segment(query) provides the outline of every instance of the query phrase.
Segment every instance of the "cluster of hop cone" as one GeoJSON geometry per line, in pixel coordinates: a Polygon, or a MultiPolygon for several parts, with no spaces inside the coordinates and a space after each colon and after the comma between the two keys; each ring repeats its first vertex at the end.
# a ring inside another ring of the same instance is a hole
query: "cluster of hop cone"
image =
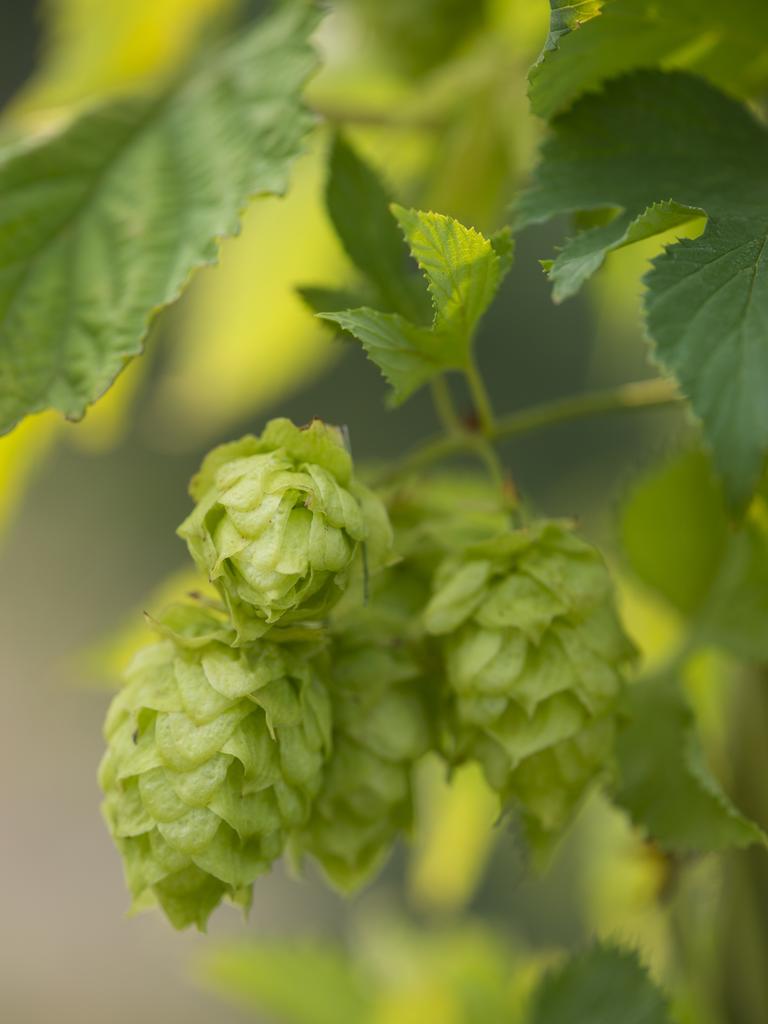
{"type": "Polygon", "coordinates": [[[122,857],[135,909],[159,904],[176,927],[204,924],[223,898],[248,908],[254,880],[286,852],[297,862],[310,854],[338,888],[352,889],[373,875],[413,818],[413,768],[428,750],[437,752],[448,768],[476,760],[505,805],[517,808],[531,844],[544,846],[564,827],[590,783],[610,759],[622,671],[633,653],[614,612],[610,580],[602,558],[563,521],[537,520],[524,524],[496,488],[463,475],[404,481],[377,494],[357,480],[341,431],[317,420],[304,429],[277,418],[261,433],[213,449],[190,485],[196,507],[179,529],[197,566],[216,587],[219,598],[174,604],[154,623],[158,641],[137,653],[106,718],[107,750],[100,769],[106,821],[122,857]]]}

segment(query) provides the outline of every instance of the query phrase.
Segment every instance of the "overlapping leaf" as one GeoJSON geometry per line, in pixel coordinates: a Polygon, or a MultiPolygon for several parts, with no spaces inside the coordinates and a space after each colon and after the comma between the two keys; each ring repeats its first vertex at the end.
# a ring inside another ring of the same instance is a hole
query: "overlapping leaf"
{"type": "Polygon", "coordinates": [[[61,134],[9,159],[0,170],[0,430],[8,430],[23,416],[50,406],[75,419],[107,388],[127,360],[139,353],[151,315],[176,298],[194,269],[216,258],[218,238],[237,231],[240,212],[249,196],[285,190],[288,168],[313,120],[300,104],[300,89],[317,61],[308,41],[318,17],[310,5],[292,3],[189,72],[162,98],[140,98],[119,102],[82,116],[61,134]]]}
{"type": "Polygon", "coordinates": [[[531,1024],[636,1024],[671,1024],[666,998],[653,983],[634,952],[611,946],[595,946],[592,950],[572,958],[560,968],[549,973],[543,978],[534,998],[531,1024]]]}
{"type": "Polygon", "coordinates": [[[506,231],[490,240],[446,215],[405,209],[395,204],[392,208],[412,255],[423,272],[432,300],[434,315],[431,325],[414,322],[398,313],[385,313],[365,307],[322,315],[359,339],[370,357],[392,386],[394,403],[400,403],[421,386],[443,371],[465,369],[470,359],[472,342],[479,320],[487,309],[511,263],[513,246],[506,231]]]}
{"type": "Polygon", "coordinates": [[[365,160],[341,133],[335,133],[330,147],[325,200],[327,211],[338,238],[351,261],[364,277],[364,285],[357,292],[304,286],[299,289],[301,295],[315,312],[324,313],[357,306],[367,301],[374,302],[379,308],[396,312],[416,322],[426,322],[429,316],[430,305],[424,282],[414,271],[405,242],[390,211],[392,197],[376,170],[365,160]]]}
{"type": "Polygon", "coordinates": [[[331,147],[326,200],[328,211],[339,238],[352,261],[377,289],[385,306],[417,321],[428,316],[429,305],[422,283],[417,276],[409,272],[407,248],[390,211],[391,196],[375,171],[350,145],[342,136],[337,134],[331,147]]]}
{"type": "Polygon", "coordinates": [[[721,0],[609,0],[550,0],[552,6],[550,33],[542,57],[530,74],[530,94],[533,111],[547,118],[566,107],[583,92],[594,89],[608,79],[633,69],[655,67],[688,69],[705,76],[730,92],[749,95],[768,83],[768,53],[763,42],[768,34],[768,6],[761,0],[734,0],[725,5],[721,0]]]}
{"type": "Polygon", "coordinates": [[[703,423],[732,504],[743,506],[757,481],[768,444],[768,269],[765,258],[768,235],[768,133],[745,108],[698,79],[681,73],[639,72],[612,83],[603,94],[586,96],[553,123],[553,135],[545,144],[532,186],[522,195],[516,212],[518,226],[577,211],[602,211],[613,218],[568,240],[549,270],[557,299],[568,297],[599,267],[607,252],[706,213],[710,219],[702,237],[674,245],[657,259],[647,279],[646,308],[649,328],[659,360],[674,373],[703,423]]]}

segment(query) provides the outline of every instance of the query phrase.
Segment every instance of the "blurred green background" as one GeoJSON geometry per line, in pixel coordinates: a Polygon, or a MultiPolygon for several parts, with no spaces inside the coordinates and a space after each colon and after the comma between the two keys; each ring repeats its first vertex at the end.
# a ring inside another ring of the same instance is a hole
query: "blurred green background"
{"type": "MultiPolygon", "coordinates": [[[[96,773],[111,678],[95,652],[106,636],[140,614],[149,593],[186,562],[175,528],[188,512],[187,480],[210,445],[260,427],[274,413],[302,422],[316,416],[348,426],[357,460],[395,456],[437,427],[428,399],[419,395],[394,414],[385,410],[383,382],[361,353],[319,326],[292,290],[300,283],[342,284],[352,275],[322,210],[323,156],[328,131],[320,127],[285,200],[257,200],[248,212],[243,236],[225,243],[221,266],[200,272],[184,300],[156,323],[145,354],[78,426],[38,416],[0,442],[0,649],[2,660],[2,930],[0,934],[0,1017],[14,1024],[97,1021],[231,1022],[255,1018],[224,1005],[198,987],[191,955],[207,940],[173,933],[159,914],[128,920],[120,864],[99,818],[96,773]]],[[[503,224],[506,205],[530,168],[539,128],[527,112],[524,74],[546,35],[547,4],[530,0],[485,3],[438,39],[426,28],[419,61],[397,46],[399,17],[419,20],[418,6],[347,1],[329,19],[318,38],[328,64],[310,91],[317,110],[347,118],[354,140],[385,173],[399,199],[453,214],[486,230],[503,224]]],[[[259,883],[248,925],[230,908],[214,915],[212,936],[333,935],[354,945],[384,919],[451,928],[462,910],[509,939],[543,951],[580,942],[594,928],[635,935],[651,957],[665,957],[664,928],[653,915],[657,870],[615,815],[591,805],[546,878],[531,878],[514,827],[493,825],[481,786],[471,779],[452,801],[432,774],[423,785],[432,823],[410,859],[400,850],[378,883],[355,901],[337,899],[312,874],[298,885],[279,870],[259,883]],[[590,842],[603,838],[604,860],[595,861],[590,842]],[[494,841],[487,872],[478,880],[493,830],[494,841]]],[[[172,71],[207,26],[219,28],[258,7],[217,0],[135,2],[52,0],[1,6],[0,75],[6,137],[44,129],[83,104],[136,87],[172,71]]],[[[478,355],[496,406],[506,412],[553,397],[650,374],[636,316],[641,253],[618,257],[587,295],[556,308],[537,260],[550,252],[558,232],[529,232],[519,242],[516,264],[482,329],[478,355]]],[[[615,512],[631,479],[686,429],[675,413],[645,412],[568,424],[507,445],[502,454],[518,486],[541,511],[574,516],[615,554],[615,512]]],[[[667,625],[660,613],[628,587],[626,606],[663,645],[667,625]]],[[[438,998],[417,1019],[447,1021],[438,998]]]]}

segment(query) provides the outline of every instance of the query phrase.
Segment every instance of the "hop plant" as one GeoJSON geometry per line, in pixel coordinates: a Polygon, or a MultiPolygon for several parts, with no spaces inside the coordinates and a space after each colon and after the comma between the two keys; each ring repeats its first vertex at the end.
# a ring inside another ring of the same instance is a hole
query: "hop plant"
{"type": "Polygon", "coordinates": [[[189,488],[198,505],[178,530],[198,567],[214,582],[222,595],[240,640],[254,640],[275,622],[315,619],[326,615],[344,591],[360,549],[364,544],[371,568],[384,561],[391,543],[391,530],[382,501],[354,478],[352,463],[340,430],[316,420],[301,430],[286,419],[274,419],[259,437],[249,436],[211,450],[189,488]]]}
{"type": "Polygon", "coordinates": [[[388,855],[397,836],[411,827],[413,816],[413,765],[433,743],[429,709],[431,688],[419,653],[417,608],[422,607],[425,594],[421,580],[404,568],[389,570],[378,581],[370,604],[341,614],[333,624],[333,635],[326,670],[334,717],[333,752],[301,846],[318,860],[332,882],[344,891],[354,888],[370,877],[388,855]]]}
{"type": "Polygon", "coordinates": [[[288,834],[305,823],[330,746],[330,708],[327,694],[303,650],[264,640],[238,649],[224,641],[231,638],[215,619],[193,609],[180,608],[166,618],[165,637],[139,652],[126,673],[126,685],[111,704],[104,729],[108,747],[100,768],[104,817],[122,857],[135,910],[158,902],[177,929],[193,924],[203,929],[211,912],[225,896],[247,909],[254,879],[282,854],[288,834]]]}
{"type": "Polygon", "coordinates": [[[616,699],[622,685],[622,669],[633,653],[614,612],[609,574],[598,552],[575,535],[567,522],[541,521],[526,529],[513,530],[445,558],[435,574],[433,593],[423,615],[427,631],[440,639],[450,698],[446,744],[453,759],[476,758],[482,765],[490,783],[504,798],[520,803],[533,844],[542,844],[566,823],[588,784],[609,759],[613,740],[616,699]]]}

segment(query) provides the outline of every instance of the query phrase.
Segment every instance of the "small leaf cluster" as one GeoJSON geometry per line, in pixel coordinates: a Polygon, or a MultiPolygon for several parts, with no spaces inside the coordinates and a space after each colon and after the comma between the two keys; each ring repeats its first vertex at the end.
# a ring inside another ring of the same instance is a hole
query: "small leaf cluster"
{"type": "Polygon", "coordinates": [[[254,880],[284,853],[313,856],[333,884],[347,891],[370,878],[414,819],[414,767],[428,750],[443,755],[447,768],[476,760],[506,805],[520,807],[533,845],[546,845],[564,828],[590,782],[607,769],[614,730],[615,706],[631,651],[614,614],[609,576],[600,556],[563,521],[526,522],[495,485],[454,475],[432,480],[404,480],[377,493],[358,480],[341,431],[317,420],[304,429],[278,418],[261,433],[215,448],[190,484],[196,507],[179,529],[199,570],[213,583],[220,599],[175,604],[154,623],[159,641],[138,652],[108,715],[105,731],[108,747],[100,772],[106,821],[122,855],[136,909],[159,902],[174,925],[204,927],[211,910],[224,898],[247,908],[254,880]]]}
{"type": "Polygon", "coordinates": [[[388,192],[376,173],[340,134],[333,139],[326,196],[327,209],[339,238],[365,283],[358,291],[348,293],[305,287],[299,291],[318,315],[361,342],[366,353],[391,386],[390,403],[397,406],[423,386],[448,371],[465,372],[471,367],[476,330],[511,266],[514,254],[514,240],[505,228],[490,238],[446,215],[406,208],[391,202],[388,192]],[[415,263],[422,275],[421,281],[409,268],[415,263]]]}

